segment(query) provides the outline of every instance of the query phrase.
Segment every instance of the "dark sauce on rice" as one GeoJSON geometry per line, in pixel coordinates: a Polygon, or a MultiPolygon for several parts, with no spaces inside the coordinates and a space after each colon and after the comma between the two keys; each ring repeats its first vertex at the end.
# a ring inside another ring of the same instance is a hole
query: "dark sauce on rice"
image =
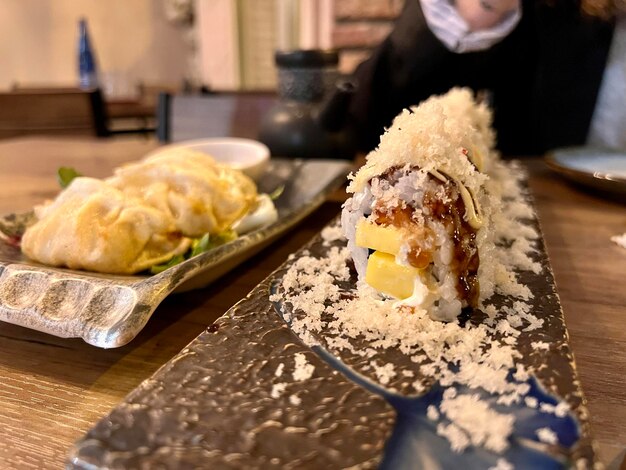
{"type": "Polygon", "coordinates": [[[429,208],[433,216],[440,220],[452,238],[454,254],[450,268],[457,278],[457,289],[460,298],[466,300],[468,304],[473,307],[477,306],[479,295],[479,284],[478,279],[479,257],[476,241],[476,230],[464,219],[465,205],[454,184],[450,182],[444,184],[435,178],[431,179],[444,186],[451,202],[446,204],[429,192],[424,195],[423,205],[429,208]]]}
{"type": "MultiPolygon", "coordinates": [[[[428,174],[429,180],[444,190],[447,201],[442,200],[441,195],[432,190],[426,190],[420,208],[442,224],[453,242],[453,255],[449,268],[457,279],[456,288],[460,299],[465,301],[469,306],[476,307],[478,303],[479,293],[478,271],[479,265],[479,257],[476,241],[476,231],[464,218],[466,207],[454,182],[450,181],[444,182],[428,174]]],[[[386,226],[390,225],[400,228],[408,228],[412,235],[407,240],[408,245],[407,260],[411,266],[422,269],[433,263],[433,252],[436,248],[434,231],[426,225],[416,223],[416,208],[410,204],[402,203],[391,207],[379,202],[373,209],[373,220],[377,224],[386,226]]],[[[393,167],[381,176],[392,184],[403,171],[393,167]]]]}

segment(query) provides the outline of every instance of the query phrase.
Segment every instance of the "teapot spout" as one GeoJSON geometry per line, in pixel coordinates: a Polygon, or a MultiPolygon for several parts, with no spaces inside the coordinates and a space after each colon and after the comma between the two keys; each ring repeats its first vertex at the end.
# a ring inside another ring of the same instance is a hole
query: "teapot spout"
{"type": "Polygon", "coordinates": [[[338,83],[332,95],[325,105],[320,111],[317,118],[319,126],[329,132],[337,132],[345,128],[347,124],[349,107],[353,96],[356,90],[356,84],[351,81],[347,80],[338,83]]]}

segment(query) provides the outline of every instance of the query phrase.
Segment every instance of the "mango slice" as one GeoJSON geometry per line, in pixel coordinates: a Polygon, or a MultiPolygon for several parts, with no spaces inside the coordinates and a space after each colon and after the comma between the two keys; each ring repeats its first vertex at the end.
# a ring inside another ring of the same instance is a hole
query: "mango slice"
{"type": "Polygon", "coordinates": [[[420,270],[409,266],[398,265],[395,261],[395,256],[384,252],[376,251],[369,256],[366,272],[366,283],[378,291],[401,300],[408,298],[413,294],[415,276],[419,276],[420,270]]]}
{"type": "Polygon", "coordinates": [[[393,226],[384,226],[375,224],[364,219],[362,219],[357,223],[355,237],[357,246],[371,249],[385,253],[396,255],[400,252],[400,248],[406,241],[406,237],[403,231],[393,226]]]}

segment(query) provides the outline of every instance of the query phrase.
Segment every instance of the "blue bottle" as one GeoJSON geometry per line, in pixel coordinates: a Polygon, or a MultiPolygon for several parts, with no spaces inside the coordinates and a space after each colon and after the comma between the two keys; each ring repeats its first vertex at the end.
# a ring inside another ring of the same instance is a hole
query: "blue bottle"
{"type": "Polygon", "coordinates": [[[93,53],[89,36],[86,19],[81,18],[79,22],[78,58],[79,76],[79,84],[80,88],[85,89],[95,88],[98,87],[98,81],[97,66],[94,53],[93,53]]]}

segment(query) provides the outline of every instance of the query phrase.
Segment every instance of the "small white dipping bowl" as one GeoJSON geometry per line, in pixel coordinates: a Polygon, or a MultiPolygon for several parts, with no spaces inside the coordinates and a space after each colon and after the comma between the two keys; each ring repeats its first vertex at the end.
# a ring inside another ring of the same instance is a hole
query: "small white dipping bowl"
{"type": "Polygon", "coordinates": [[[166,151],[176,149],[187,149],[205,153],[213,157],[216,161],[230,166],[241,171],[254,180],[258,180],[261,177],[269,163],[270,151],[268,147],[262,143],[254,140],[242,138],[206,138],[201,139],[177,142],[160,148],[150,153],[150,155],[159,154],[166,151]]]}

